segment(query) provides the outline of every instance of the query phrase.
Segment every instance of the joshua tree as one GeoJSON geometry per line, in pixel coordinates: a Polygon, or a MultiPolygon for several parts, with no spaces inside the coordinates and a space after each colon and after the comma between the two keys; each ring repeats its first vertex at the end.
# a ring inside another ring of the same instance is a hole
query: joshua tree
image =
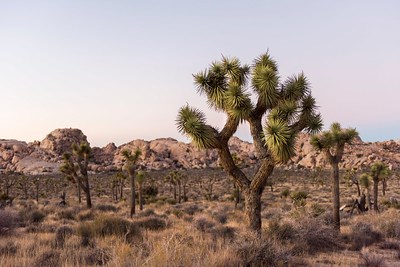
{"type": "Polygon", "coordinates": [[[138,161],[141,154],[141,152],[138,148],[132,155],[132,151],[124,150],[122,152],[122,156],[124,157],[125,161],[125,168],[128,173],[130,179],[131,191],[131,205],[130,215],[131,219],[132,217],[135,213],[135,203],[136,199],[135,192],[135,177],[137,166],[137,161],[138,161]]]}
{"type": "Polygon", "coordinates": [[[41,184],[41,177],[39,176],[37,176],[33,178],[33,185],[34,183],[36,194],[35,192],[37,204],[39,201],[39,192],[41,184]]]}
{"type": "Polygon", "coordinates": [[[221,61],[213,62],[208,69],[193,76],[199,93],[206,96],[209,106],[226,114],[226,123],[220,130],[207,124],[204,112],[186,105],[180,108],[177,118],[177,126],[180,133],[186,134],[199,149],[217,149],[222,167],[236,182],[241,189],[245,199],[245,211],[249,228],[254,231],[261,233],[261,197],[268,179],[277,163],[288,161],[295,153],[295,140],[299,132],[303,130],[314,133],[320,129],[322,124],[320,115],[316,111],[316,101],[311,95],[310,86],[304,74],[290,77],[284,82],[280,84],[277,64],[267,52],[256,58],[252,66],[242,65],[237,58],[229,58],[223,57],[221,61]],[[255,175],[251,177],[247,176],[235,163],[228,145],[229,140],[237,130],[238,126],[244,122],[248,123],[259,161],[255,175]],[[266,118],[263,128],[262,118],[266,118]],[[255,94],[251,97],[250,89],[255,94]]]}
{"type": "Polygon", "coordinates": [[[60,168],[61,172],[65,174],[68,179],[75,181],[77,184],[79,189],[82,189],[86,196],[86,202],[87,208],[92,208],[90,189],[88,174],[88,166],[89,160],[91,153],[91,147],[87,142],[83,142],[79,145],[75,144],[72,145],[72,153],[64,153],[63,157],[64,163],[60,168]]]}
{"type": "Polygon", "coordinates": [[[344,148],[346,143],[350,144],[358,135],[357,131],[353,128],[346,129],[342,129],[339,123],[333,123],[330,128],[330,131],[326,131],[319,135],[314,135],[311,139],[311,144],[318,150],[323,151],[326,157],[332,168],[331,177],[332,181],[333,213],[333,220],[335,229],[340,230],[340,216],[339,212],[340,206],[339,174],[339,163],[341,160],[344,152],[344,148]]]}
{"type": "Polygon", "coordinates": [[[360,185],[356,175],[356,169],[352,168],[350,169],[346,169],[345,175],[345,179],[346,179],[349,185],[349,186],[356,185],[358,197],[362,196],[361,195],[360,185]]]}
{"type": "Polygon", "coordinates": [[[25,200],[29,198],[29,192],[31,188],[31,181],[29,177],[25,175],[20,175],[18,180],[17,185],[18,189],[19,189],[23,192],[25,200]]]}
{"type": "Polygon", "coordinates": [[[112,183],[112,191],[113,197],[117,202],[119,198],[121,200],[123,197],[123,189],[125,185],[126,175],[120,171],[113,176],[111,183],[112,183]]]}
{"type": "Polygon", "coordinates": [[[366,192],[366,202],[368,210],[371,210],[370,190],[371,182],[371,177],[369,174],[365,173],[363,173],[359,178],[360,184],[365,188],[366,192]]]}
{"type": "Polygon", "coordinates": [[[138,194],[140,210],[141,212],[143,209],[143,183],[145,182],[146,178],[146,173],[142,171],[139,171],[136,176],[136,181],[138,188],[138,194]]]}
{"type": "Polygon", "coordinates": [[[371,175],[374,183],[373,185],[374,205],[374,209],[375,211],[379,211],[378,206],[378,186],[379,180],[383,178],[384,176],[388,175],[389,170],[387,166],[382,162],[380,161],[376,161],[371,167],[371,175]]]}
{"type": "Polygon", "coordinates": [[[4,174],[1,177],[0,184],[1,182],[3,192],[3,196],[1,196],[5,199],[10,199],[10,192],[13,186],[16,184],[17,180],[17,174],[13,172],[8,172],[4,174]]]}

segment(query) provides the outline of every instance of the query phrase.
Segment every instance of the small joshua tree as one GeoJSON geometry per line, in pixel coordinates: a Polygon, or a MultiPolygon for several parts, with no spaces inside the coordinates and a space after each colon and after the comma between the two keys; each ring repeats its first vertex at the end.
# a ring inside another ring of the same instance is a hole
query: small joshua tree
{"type": "Polygon", "coordinates": [[[373,185],[374,205],[374,210],[378,212],[379,211],[378,206],[378,185],[380,180],[384,177],[388,175],[389,171],[388,167],[382,162],[380,161],[376,161],[378,162],[373,163],[371,167],[371,174],[373,181],[373,185]]]}
{"type": "Polygon", "coordinates": [[[90,187],[88,175],[88,169],[89,159],[91,155],[91,147],[87,142],[83,142],[79,145],[75,144],[72,145],[72,153],[64,153],[63,157],[64,163],[60,168],[60,171],[66,175],[68,179],[72,179],[78,185],[79,189],[82,189],[86,196],[86,202],[87,208],[91,208],[92,206],[91,200],[90,187]]]}
{"type": "Polygon", "coordinates": [[[245,200],[245,211],[249,228],[256,232],[261,233],[261,196],[269,178],[278,162],[287,162],[295,153],[295,140],[299,132],[304,130],[314,133],[320,129],[322,124],[320,115],[316,111],[316,100],[312,97],[309,84],[304,74],[292,76],[281,84],[276,61],[267,52],[256,59],[251,66],[241,64],[237,58],[229,58],[223,57],[221,61],[213,62],[208,69],[193,76],[199,93],[206,96],[209,106],[226,114],[226,122],[222,129],[218,129],[207,124],[204,113],[187,105],[180,109],[176,120],[179,132],[188,136],[196,146],[202,149],[217,149],[222,167],[236,182],[241,189],[245,200]],[[235,163],[228,145],[230,139],[237,130],[239,125],[245,122],[249,124],[259,164],[253,177],[247,176],[235,163]],[[253,90],[253,98],[249,91],[253,90]],[[262,123],[265,119],[264,128],[262,123]]]}
{"type": "Polygon", "coordinates": [[[139,203],[140,211],[144,210],[143,209],[143,185],[147,177],[146,178],[146,173],[142,171],[139,171],[136,176],[136,181],[138,189],[138,193],[139,203]]]}
{"type": "Polygon", "coordinates": [[[369,174],[365,173],[364,173],[359,177],[359,181],[362,187],[365,188],[366,192],[366,201],[367,207],[369,211],[371,210],[371,206],[370,191],[371,181],[371,177],[369,174]]]}
{"type": "Polygon", "coordinates": [[[344,151],[345,143],[350,144],[358,135],[357,131],[352,128],[346,129],[342,129],[339,123],[333,123],[331,126],[329,131],[326,131],[319,135],[314,135],[311,139],[311,144],[318,150],[323,151],[328,161],[332,168],[331,176],[332,182],[333,220],[335,229],[340,230],[340,216],[339,212],[340,206],[339,174],[339,162],[341,161],[344,151]]]}
{"type": "Polygon", "coordinates": [[[354,168],[349,168],[351,169],[346,169],[345,176],[344,178],[346,179],[349,185],[349,186],[356,185],[358,197],[362,196],[361,195],[361,193],[360,186],[358,178],[357,180],[356,169],[354,168]]]}
{"type": "Polygon", "coordinates": [[[122,151],[122,156],[124,157],[125,161],[125,169],[128,173],[129,179],[130,177],[131,195],[131,204],[130,217],[132,218],[136,211],[135,200],[136,202],[135,189],[135,176],[137,167],[137,163],[141,154],[141,150],[137,149],[133,154],[131,151],[125,150],[122,151]]]}

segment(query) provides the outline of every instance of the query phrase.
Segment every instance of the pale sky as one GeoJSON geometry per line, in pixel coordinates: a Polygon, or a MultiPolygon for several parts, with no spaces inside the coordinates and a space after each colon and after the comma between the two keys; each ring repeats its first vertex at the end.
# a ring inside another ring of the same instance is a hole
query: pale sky
{"type": "MultiPolygon", "coordinates": [[[[321,0],[295,1],[104,1],[55,0],[40,1],[0,1],[0,138],[29,141],[41,140],[55,128],[81,128],[93,146],[103,146],[112,141],[118,145],[139,138],[148,140],[163,137],[172,137],[179,140],[188,141],[176,131],[175,120],[179,107],[187,103],[206,111],[210,123],[216,126],[223,125],[224,116],[208,110],[205,98],[196,94],[191,75],[205,69],[214,60],[220,59],[221,55],[238,57],[244,63],[251,64],[253,59],[267,50],[278,61],[282,78],[303,71],[309,79],[327,128],[334,120],[346,127],[356,127],[364,141],[376,141],[400,138],[400,1],[325,1],[321,0]]],[[[250,140],[247,127],[241,127],[237,135],[243,139],[250,140]]]]}

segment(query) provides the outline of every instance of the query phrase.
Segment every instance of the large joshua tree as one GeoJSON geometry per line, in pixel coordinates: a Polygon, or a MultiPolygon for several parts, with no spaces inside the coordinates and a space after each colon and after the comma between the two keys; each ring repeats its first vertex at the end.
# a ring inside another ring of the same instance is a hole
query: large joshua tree
{"type": "Polygon", "coordinates": [[[295,139],[299,132],[304,130],[313,133],[317,132],[322,126],[320,114],[316,110],[316,102],[311,93],[310,86],[307,79],[303,73],[290,77],[281,84],[276,61],[266,52],[254,60],[251,66],[241,64],[237,58],[222,57],[221,61],[213,62],[207,70],[194,74],[194,78],[198,93],[206,96],[209,106],[215,110],[226,114],[226,122],[222,129],[218,129],[207,124],[204,113],[187,105],[180,108],[177,118],[177,126],[179,131],[188,136],[197,147],[204,149],[217,149],[222,167],[236,182],[243,192],[245,199],[245,211],[249,228],[260,233],[261,227],[261,196],[268,180],[273,171],[276,164],[288,161],[295,153],[295,139]],[[228,145],[229,140],[237,130],[238,126],[244,122],[248,123],[259,161],[254,177],[248,177],[235,163],[228,145]]]}
{"type": "Polygon", "coordinates": [[[87,142],[83,142],[79,145],[75,144],[72,145],[72,153],[64,153],[63,157],[64,163],[60,168],[61,172],[65,174],[69,178],[78,184],[78,190],[82,189],[86,196],[86,202],[87,208],[92,208],[90,189],[89,181],[88,176],[88,166],[89,160],[91,153],[91,147],[87,142]]]}
{"type": "Polygon", "coordinates": [[[371,165],[371,174],[373,181],[373,195],[374,199],[373,206],[375,211],[377,212],[379,211],[378,206],[378,186],[380,179],[381,179],[389,173],[389,169],[384,163],[380,161],[377,161],[371,165]]]}
{"type": "Polygon", "coordinates": [[[136,199],[135,190],[135,177],[137,166],[137,161],[138,161],[141,154],[141,150],[137,149],[134,153],[128,150],[123,150],[122,153],[123,158],[124,156],[125,162],[125,168],[128,173],[130,179],[131,193],[131,204],[130,217],[132,218],[136,211],[136,207],[135,203],[136,199]]]}
{"type": "Polygon", "coordinates": [[[341,160],[344,153],[344,148],[346,143],[348,144],[352,142],[358,135],[357,131],[353,128],[346,129],[342,129],[339,123],[333,123],[331,126],[329,131],[326,131],[319,135],[316,135],[311,138],[311,144],[318,150],[323,151],[328,161],[332,168],[331,176],[332,182],[332,190],[333,212],[333,220],[335,229],[340,230],[340,216],[339,212],[340,206],[339,174],[339,163],[341,160]]]}

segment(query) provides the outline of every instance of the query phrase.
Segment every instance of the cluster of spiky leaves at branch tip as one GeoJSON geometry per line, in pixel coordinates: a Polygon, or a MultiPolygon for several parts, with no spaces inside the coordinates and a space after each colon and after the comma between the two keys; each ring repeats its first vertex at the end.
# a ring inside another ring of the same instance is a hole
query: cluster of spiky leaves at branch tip
{"type": "Polygon", "coordinates": [[[287,78],[284,82],[280,82],[277,63],[266,53],[257,58],[251,66],[241,64],[237,58],[231,58],[223,57],[221,61],[215,62],[206,70],[194,75],[195,84],[199,93],[206,96],[210,107],[227,114],[227,123],[221,131],[207,124],[204,113],[187,105],[180,109],[177,119],[178,130],[189,137],[199,148],[218,148],[236,132],[238,125],[246,121],[256,120],[267,114],[263,128],[263,139],[269,151],[274,157],[277,162],[285,162],[294,155],[294,143],[298,133],[304,130],[310,133],[316,133],[322,126],[322,119],[316,108],[316,100],[311,96],[310,84],[303,73],[287,78]]]}
{"type": "Polygon", "coordinates": [[[138,149],[133,153],[128,150],[123,150],[121,153],[125,161],[125,167],[128,171],[132,168],[135,168],[136,166],[137,160],[138,162],[140,155],[141,157],[141,151],[142,150],[138,149]]]}
{"type": "Polygon", "coordinates": [[[335,156],[341,159],[344,151],[344,146],[346,143],[349,144],[356,138],[359,136],[355,128],[342,129],[339,123],[336,122],[331,124],[330,130],[322,132],[320,135],[316,135],[312,136],[310,143],[318,150],[324,150],[330,153],[330,155],[337,155],[335,156]]]}

